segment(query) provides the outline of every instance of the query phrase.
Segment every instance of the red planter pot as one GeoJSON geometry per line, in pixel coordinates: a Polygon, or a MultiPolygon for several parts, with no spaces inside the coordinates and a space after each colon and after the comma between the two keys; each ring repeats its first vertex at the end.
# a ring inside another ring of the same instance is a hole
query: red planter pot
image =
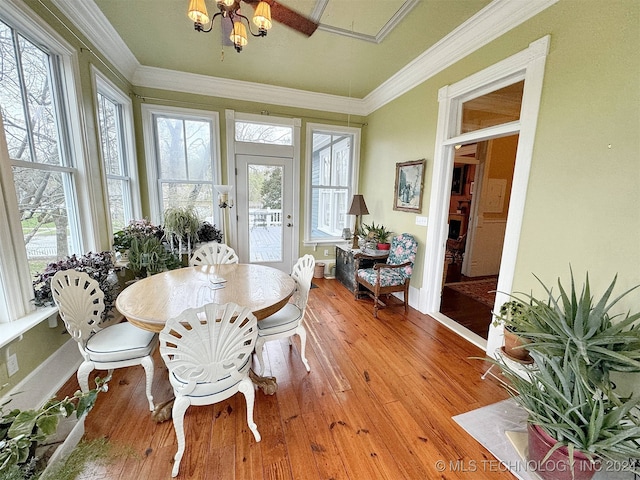
{"type": "Polygon", "coordinates": [[[377,249],[380,250],[389,250],[390,248],[390,243],[378,243],[377,245],[377,249]]]}
{"type": "Polygon", "coordinates": [[[557,442],[538,426],[529,424],[528,427],[528,468],[535,469],[537,474],[544,480],[590,480],[600,467],[600,462],[592,463],[585,455],[580,452],[574,451],[573,455],[574,459],[573,472],[572,471],[567,447],[561,447],[555,450],[547,459],[543,461],[548,452],[557,442]]]}

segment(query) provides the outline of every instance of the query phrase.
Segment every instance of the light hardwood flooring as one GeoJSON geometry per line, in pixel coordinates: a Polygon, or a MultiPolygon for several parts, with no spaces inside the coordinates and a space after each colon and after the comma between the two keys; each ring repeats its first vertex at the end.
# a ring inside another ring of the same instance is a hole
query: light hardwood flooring
{"type": "MultiPolygon", "coordinates": [[[[307,355],[312,371],[307,373],[299,357],[298,338],[291,348],[285,339],[266,344],[266,374],[277,377],[279,391],[270,397],[257,390],[254,417],[263,440],[257,444],[246,425],[244,397],[240,394],[213,406],[189,407],[185,419],[187,446],[181,465],[179,479],[264,480],[268,479],[335,480],[514,479],[510,473],[501,471],[464,471],[464,465],[481,465],[486,460],[494,462],[493,456],[455,423],[452,416],[508,398],[494,378],[481,379],[486,363],[468,358],[484,353],[429,317],[410,309],[406,316],[402,308],[380,310],[378,320],[373,317],[371,300],[354,301],[352,294],[336,280],[314,279],[316,286],[309,294],[307,355]]],[[[135,454],[117,458],[107,465],[88,465],[80,479],[89,480],[169,479],[176,445],[172,422],[153,423],[145,396],[143,368],[134,367],[116,371],[106,393],[101,393],[86,421],[86,438],[107,437],[113,444],[130,447],[135,454]]],[[[153,393],[156,403],[168,399],[171,393],[164,364],[157,354],[153,393]]],[[[71,394],[78,386],[72,377],[60,394],[71,394]]]]}

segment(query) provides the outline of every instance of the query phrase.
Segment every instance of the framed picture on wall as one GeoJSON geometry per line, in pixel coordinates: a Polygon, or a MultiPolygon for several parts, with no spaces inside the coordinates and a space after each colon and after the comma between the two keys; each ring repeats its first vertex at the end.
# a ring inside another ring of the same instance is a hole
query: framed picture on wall
{"type": "Polygon", "coordinates": [[[421,208],[423,191],[425,159],[420,160],[396,163],[396,176],[394,192],[394,210],[413,212],[420,212],[421,208]]]}

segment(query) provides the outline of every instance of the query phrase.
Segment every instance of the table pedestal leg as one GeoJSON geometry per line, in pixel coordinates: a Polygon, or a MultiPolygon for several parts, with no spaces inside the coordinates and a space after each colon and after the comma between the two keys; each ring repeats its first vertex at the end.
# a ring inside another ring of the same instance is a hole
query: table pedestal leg
{"type": "Polygon", "coordinates": [[[253,370],[254,369],[249,369],[249,376],[251,380],[258,388],[262,389],[263,393],[267,395],[272,395],[276,393],[278,387],[277,382],[275,377],[265,377],[257,375],[253,370]]]}

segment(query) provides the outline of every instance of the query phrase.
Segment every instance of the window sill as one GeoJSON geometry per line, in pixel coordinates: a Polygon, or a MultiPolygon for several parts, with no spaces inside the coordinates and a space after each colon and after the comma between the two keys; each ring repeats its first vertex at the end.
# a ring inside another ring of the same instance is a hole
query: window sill
{"type": "Polygon", "coordinates": [[[323,240],[306,240],[302,242],[305,247],[316,247],[319,245],[332,245],[347,244],[351,244],[353,240],[345,240],[339,237],[323,240]]]}
{"type": "Polygon", "coordinates": [[[21,318],[11,322],[0,324],[0,348],[4,347],[18,339],[26,332],[35,326],[51,317],[58,312],[58,307],[40,307],[21,318]]]}

